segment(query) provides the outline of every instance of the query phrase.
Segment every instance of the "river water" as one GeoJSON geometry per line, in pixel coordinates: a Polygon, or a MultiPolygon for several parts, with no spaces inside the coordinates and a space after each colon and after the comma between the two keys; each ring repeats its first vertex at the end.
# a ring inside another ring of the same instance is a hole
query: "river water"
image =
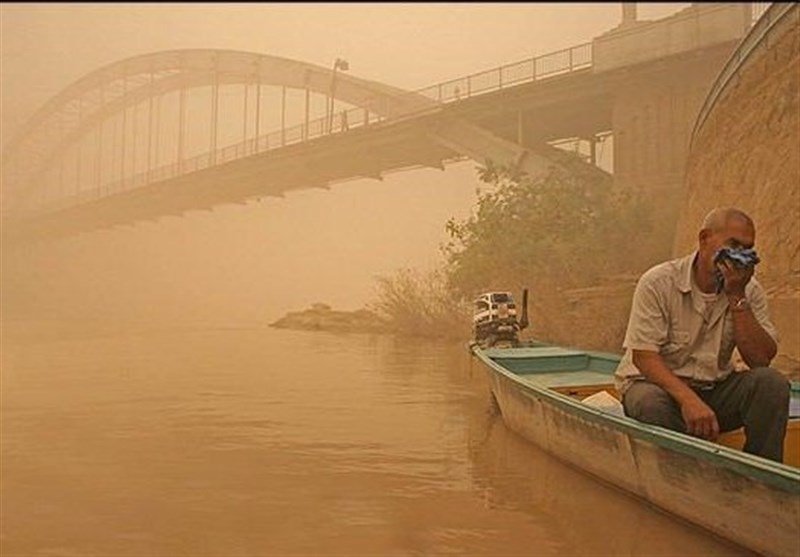
{"type": "Polygon", "coordinates": [[[3,338],[2,402],[2,555],[195,556],[281,555],[741,555],[745,552],[695,527],[668,516],[553,459],[506,429],[491,402],[487,378],[459,343],[401,341],[389,336],[300,332],[258,328],[225,328],[106,330],[83,334],[67,328],[56,334],[17,333],[7,326],[3,338]]]}

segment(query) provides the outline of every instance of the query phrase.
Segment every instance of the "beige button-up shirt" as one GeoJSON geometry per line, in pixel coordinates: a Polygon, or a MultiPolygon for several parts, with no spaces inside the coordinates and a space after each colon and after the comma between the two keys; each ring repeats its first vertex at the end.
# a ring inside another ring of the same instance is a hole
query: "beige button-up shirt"
{"type": "MultiPolygon", "coordinates": [[[[697,251],[690,255],[657,265],[643,274],[636,286],[624,343],[625,353],[615,373],[616,388],[622,395],[632,382],[643,377],[632,361],[632,349],[658,352],[668,367],[678,376],[701,381],[717,381],[726,377],[732,370],[731,358],[735,347],[732,317],[728,309],[727,296],[719,294],[715,304],[707,308],[693,277],[692,268],[697,251]]],[[[758,322],[777,343],[779,339],[777,331],[769,319],[766,298],[763,289],[756,279],[752,278],[746,286],[745,295],[758,322]]]]}

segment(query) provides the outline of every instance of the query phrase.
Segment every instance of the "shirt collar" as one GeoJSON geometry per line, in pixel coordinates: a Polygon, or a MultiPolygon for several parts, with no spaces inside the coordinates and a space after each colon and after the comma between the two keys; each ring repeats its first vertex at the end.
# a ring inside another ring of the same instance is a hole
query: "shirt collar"
{"type": "Polygon", "coordinates": [[[679,260],[679,279],[678,288],[683,293],[689,293],[692,289],[692,273],[694,261],[698,255],[698,250],[695,250],[693,253],[684,257],[679,260]]]}

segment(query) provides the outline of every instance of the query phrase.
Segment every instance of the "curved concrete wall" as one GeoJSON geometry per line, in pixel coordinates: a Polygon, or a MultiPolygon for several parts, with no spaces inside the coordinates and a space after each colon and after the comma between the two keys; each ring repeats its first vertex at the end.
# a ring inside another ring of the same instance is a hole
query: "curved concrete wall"
{"type": "Polygon", "coordinates": [[[715,206],[730,205],[740,207],[754,218],[756,225],[756,247],[763,259],[757,270],[757,276],[769,294],[771,314],[781,333],[782,341],[776,365],[796,377],[800,377],[800,27],[797,7],[753,53],[730,83],[694,139],[686,170],[686,198],[676,231],[673,253],[676,257],[695,249],[698,226],[706,213],[715,206]]]}

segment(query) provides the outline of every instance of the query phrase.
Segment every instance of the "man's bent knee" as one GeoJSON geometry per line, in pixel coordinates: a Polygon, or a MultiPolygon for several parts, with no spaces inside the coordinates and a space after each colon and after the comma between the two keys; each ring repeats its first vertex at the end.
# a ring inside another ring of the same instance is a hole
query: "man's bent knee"
{"type": "Polygon", "coordinates": [[[658,386],[644,381],[637,381],[628,388],[623,399],[623,403],[626,415],[642,422],[660,426],[679,431],[685,431],[685,425],[681,417],[679,408],[674,400],[668,393],[658,386]]]}
{"type": "Polygon", "coordinates": [[[781,372],[773,368],[764,367],[754,368],[747,372],[751,374],[754,389],[765,396],[779,400],[788,400],[790,393],[790,382],[781,372]]]}

